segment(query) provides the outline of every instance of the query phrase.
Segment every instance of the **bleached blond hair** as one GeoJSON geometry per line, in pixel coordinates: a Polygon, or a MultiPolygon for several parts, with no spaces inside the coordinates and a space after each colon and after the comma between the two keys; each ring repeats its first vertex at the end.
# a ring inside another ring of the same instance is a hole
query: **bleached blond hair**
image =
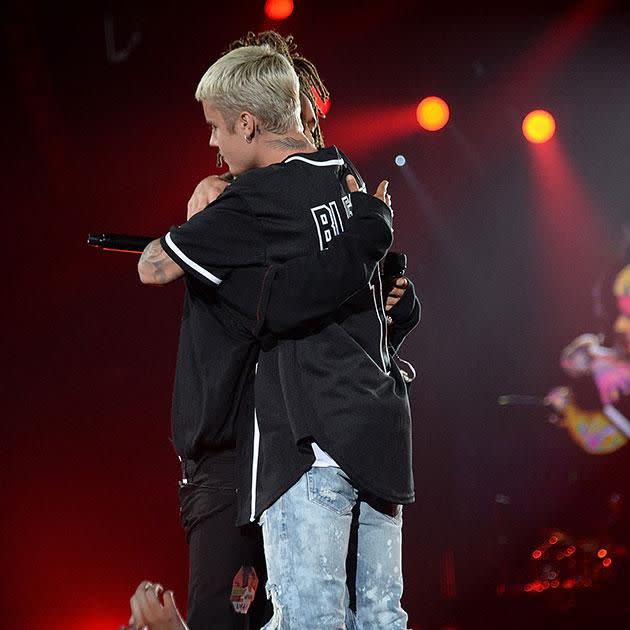
{"type": "Polygon", "coordinates": [[[246,111],[254,115],[262,128],[273,133],[281,134],[293,129],[302,130],[300,114],[300,87],[298,77],[290,61],[284,56],[267,45],[258,46],[247,46],[233,50],[224,55],[211,65],[200,80],[195,96],[197,100],[211,102],[221,113],[229,126],[233,128],[240,113],[246,111]]]}

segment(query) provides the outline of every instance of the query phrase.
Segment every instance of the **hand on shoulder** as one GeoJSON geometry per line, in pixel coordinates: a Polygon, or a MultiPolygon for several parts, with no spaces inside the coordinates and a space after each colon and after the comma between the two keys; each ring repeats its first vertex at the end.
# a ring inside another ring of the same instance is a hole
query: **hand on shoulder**
{"type": "Polygon", "coordinates": [[[229,176],[223,175],[210,175],[199,182],[195,188],[193,193],[188,202],[187,207],[187,220],[202,210],[215,200],[223,192],[230,182],[229,176]]]}

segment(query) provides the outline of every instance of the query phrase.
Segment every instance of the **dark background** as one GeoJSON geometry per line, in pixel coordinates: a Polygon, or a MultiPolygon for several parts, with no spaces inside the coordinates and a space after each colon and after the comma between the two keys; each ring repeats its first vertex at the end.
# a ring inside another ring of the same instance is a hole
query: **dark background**
{"type": "MultiPolygon", "coordinates": [[[[592,313],[591,286],[614,262],[622,221],[628,220],[630,127],[628,123],[630,15],[622,2],[525,3],[514,9],[481,3],[449,7],[420,2],[320,2],[298,2],[293,16],[275,28],[294,34],[302,52],[315,61],[332,94],[332,109],[323,126],[326,138],[350,155],[372,187],[387,177],[396,213],[396,248],[409,254],[409,272],[423,300],[423,321],[401,352],[419,371],[412,392],[417,502],[405,511],[406,605],[413,628],[542,627],[602,627],[624,617],[624,600],[613,595],[629,583],[620,558],[610,584],[555,603],[514,594],[529,576],[531,551],[553,526],[599,543],[611,492],[626,493],[630,470],[628,446],[609,456],[587,456],[537,408],[500,408],[495,401],[503,393],[543,394],[566,381],[558,365],[558,353],[576,334],[603,329],[592,313]],[[452,107],[449,127],[435,134],[424,133],[414,121],[415,103],[431,93],[444,97],[452,107]],[[519,131],[523,115],[537,106],[553,111],[559,127],[552,144],[529,146],[519,131]],[[399,170],[392,158],[404,153],[408,165],[399,170]]],[[[173,587],[181,607],[185,603],[186,547],[178,522],[176,491],[178,467],[169,439],[169,407],[181,308],[181,286],[155,289],[139,286],[133,256],[98,252],[84,245],[88,231],[159,234],[185,218],[185,205],[197,181],[215,167],[200,107],[193,98],[198,78],[233,38],[266,27],[261,1],[224,2],[92,2],[83,6],[26,4],[4,10],[2,28],[4,173],[5,361],[2,434],[1,627],[55,630],[108,630],[127,620],[129,594],[145,576],[173,587]],[[120,60],[107,59],[104,34],[110,19],[120,60]]]]}

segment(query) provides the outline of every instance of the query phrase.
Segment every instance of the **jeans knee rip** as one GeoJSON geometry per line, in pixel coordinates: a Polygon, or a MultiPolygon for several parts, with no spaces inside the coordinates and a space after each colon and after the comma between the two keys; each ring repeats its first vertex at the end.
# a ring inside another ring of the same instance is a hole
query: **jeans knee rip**
{"type": "Polygon", "coordinates": [[[266,627],[269,630],[280,630],[282,627],[283,616],[278,591],[278,587],[274,584],[266,584],[266,591],[267,599],[272,601],[273,611],[272,619],[271,619],[266,627]]]}

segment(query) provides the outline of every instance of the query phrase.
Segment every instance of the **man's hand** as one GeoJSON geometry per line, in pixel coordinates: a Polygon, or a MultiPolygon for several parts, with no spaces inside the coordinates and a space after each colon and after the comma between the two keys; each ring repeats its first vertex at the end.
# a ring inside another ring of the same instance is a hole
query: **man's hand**
{"type": "Polygon", "coordinates": [[[407,278],[403,277],[398,277],[395,281],[393,286],[387,296],[385,307],[386,312],[390,310],[400,301],[404,294],[408,285],[407,278]]]}
{"type": "Polygon", "coordinates": [[[224,175],[212,175],[205,178],[198,183],[187,205],[187,220],[202,210],[219,196],[225,189],[229,185],[230,181],[229,177],[224,175]]]}
{"type": "Polygon", "coordinates": [[[569,405],[572,401],[572,394],[570,388],[563,386],[553,388],[545,397],[544,400],[544,404],[552,407],[554,412],[550,415],[548,419],[550,423],[560,426],[563,426],[563,417],[569,405]]]}
{"type": "Polygon", "coordinates": [[[553,389],[544,397],[544,404],[552,406],[555,411],[563,414],[571,400],[571,390],[567,387],[561,386],[553,389]]]}
{"type": "MultiPolygon", "coordinates": [[[[391,210],[391,196],[387,193],[388,185],[388,180],[383,180],[378,186],[376,191],[373,196],[377,198],[387,205],[391,210]]],[[[348,188],[349,192],[359,192],[359,187],[355,177],[351,175],[346,175],[346,184],[348,188]]]]}
{"type": "MultiPolygon", "coordinates": [[[[407,278],[401,277],[396,280],[387,297],[385,308],[386,311],[391,310],[400,300],[403,296],[408,284],[407,278]]],[[[378,186],[373,196],[387,205],[391,209],[391,196],[387,193],[388,185],[388,180],[382,180],[378,186]]],[[[351,175],[346,175],[346,182],[349,192],[359,192],[359,187],[356,178],[351,175]]]]}
{"type": "Polygon", "coordinates": [[[163,587],[159,584],[155,584],[145,579],[138,587],[130,600],[132,615],[129,621],[129,627],[138,629],[145,628],[149,630],[189,630],[176,607],[172,591],[166,591],[163,595],[163,604],[160,600],[160,595],[163,591],[163,587]]]}

